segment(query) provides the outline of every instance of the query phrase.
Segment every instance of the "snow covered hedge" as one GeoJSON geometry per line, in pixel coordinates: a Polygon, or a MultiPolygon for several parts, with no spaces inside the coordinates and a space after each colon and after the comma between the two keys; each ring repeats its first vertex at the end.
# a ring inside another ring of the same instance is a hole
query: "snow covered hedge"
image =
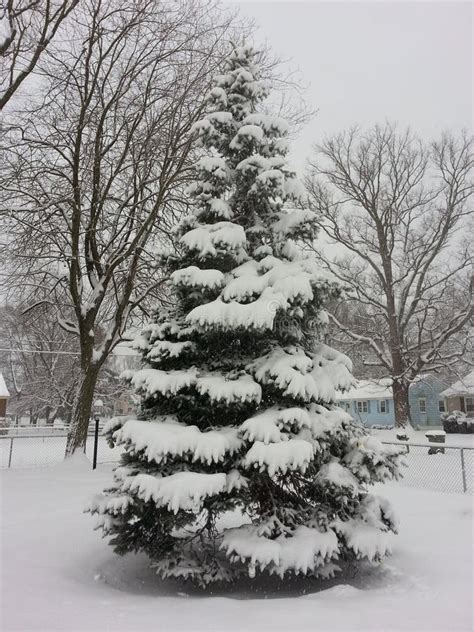
{"type": "Polygon", "coordinates": [[[145,327],[136,343],[147,366],[124,376],[144,399],[140,419],[112,420],[104,430],[111,445],[124,447],[121,466],[115,470],[112,486],[92,501],[89,510],[118,553],[144,550],[161,577],[182,577],[203,584],[232,579],[241,574],[303,574],[314,577],[331,577],[347,559],[379,560],[390,551],[390,536],[398,526],[388,502],[368,491],[370,485],[399,477],[400,449],[383,445],[335,404],[336,391],[352,386],[351,360],[321,342],[327,317],[323,306],[340,291],[339,286],[297,248],[298,239],[316,237],[315,215],[309,210],[301,210],[302,189],[287,162],[286,124],[258,110],[267,91],[251,48],[235,48],[208,97],[209,111],[193,130],[205,153],[196,165],[196,180],[188,192],[194,201],[194,212],[179,225],[180,252],[167,258],[177,304],[145,327]],[[227,529],[221,518],[232,513],[239,525],[227,529]]]}
{"type": "Polygon", "coordinates": [[[467,417],[466,413],[459,411],[451,411],[453,412],[443,414],[442,417],[443,428],[446,433],[468,434],[474,432],[474,419],[467,417]]]}

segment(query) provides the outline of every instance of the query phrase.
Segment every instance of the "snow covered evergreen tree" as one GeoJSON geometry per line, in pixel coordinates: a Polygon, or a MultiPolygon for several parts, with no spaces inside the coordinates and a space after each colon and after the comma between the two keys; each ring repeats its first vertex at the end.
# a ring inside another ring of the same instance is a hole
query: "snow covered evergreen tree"
{"type": "Polygon", "coordinates": [[[328,577],[338,570],[337,560],[360,558],[378,560],[389,550],[387,535],[397,527],[388,502],[367,492],[368,485],[398,476],[399,455],[369,435],[334,403],[336,390],[352,385],[350,359],[319,341],[326,323],[324,304],[340,290],[311,259],[303,257],[295,242],[316,233],[313,213],[297,209],[303,193],[285,157],[288,151],[285,122],[259,111],[268,89],[260,77],[255,53],[247,47],[233,49],[223,74],[216,77],[208,99],[209,111],[193,130],[205,154],[196,164],[196,181],[190,188],[195,210],[179,227],[181,253],[167,258],[177,305],[145,328],[138,342],[147,367],[127,374],[127,379],[143,397],[141,419],[112,420],[105,430],[111,445],[125,447],[121,466],[114,471],[114,485],[92,501],[89,511],[98,514],[98,525],[118,553],[145,551],[161,576],[189,578],[202,585],[247,573],[253,578],[257,572],[328,577]],[[229,514],[237,525],[229,529],[229,514]]]}

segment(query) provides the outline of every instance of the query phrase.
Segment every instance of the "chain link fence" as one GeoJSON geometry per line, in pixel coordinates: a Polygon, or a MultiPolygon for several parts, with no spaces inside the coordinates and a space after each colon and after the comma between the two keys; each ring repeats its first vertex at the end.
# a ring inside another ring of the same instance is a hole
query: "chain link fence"
{"type": "Polygon", "coordinates": [[[16,436],[39,435],[37,436],[63,435],[67,433],[67,427],[63,425],[54,426],[50,425],[44,426],[35,426],[31,425],[25,426],[6,426],[0,429],[0,435],[12,436],[16,436]]]}
{"type": "MultiPolygon", "coordinates": [[[[63,434],[51,433],[46,435],[32,434],[16,434],[5,436],[0,436],[0,468],[37,467],[48,466],[59,463],[64,459],[67,437],[63,430],[63,434]]],[[[98,446],[97,463],[116,462],[120,459],[121,448],[110,449],[104,437],[99,437],[98,446]]],[[[87,438],[85,453],[88,458],[92,461],[94,441],[94,434],[89,434],[87,438]]]]}
{"type": "MultiPolygon", "coordinates": [[[[401,445],[405,448],[408,467],[403,469],[400,484],[408,486],[447,492],[474,493],[474,447],[454,447],[443,444],[407,444],[383,442],[391,445],[401,445]],[[440,451],[433,454],[433,448],[440,451]]],[[[36,467],[49,466],[61,462],[64,458],[67,436],[64,432],[60,434],[17,434],[0,436],[0,468],[36,467]]],[[[111,463],[119,461],[121,448],[110,449],[104,437],[99,436],[97,463],[111,463]]],[[[92,461],[94,441],[94,434],[89,434],[87,439],[85,454],[92,461]]]]}
{"type": "Polygon", "coordinates": [[[402,469],[402,478],[399,482],[403,485],[413,487],[429,489],[436,491],[470,493],[474,493],[474,447],[456,447],[443,444],[414,444],[383,442],[389,445],[401,445],[405,447],[405,457],[408,467],[402,469]]]}

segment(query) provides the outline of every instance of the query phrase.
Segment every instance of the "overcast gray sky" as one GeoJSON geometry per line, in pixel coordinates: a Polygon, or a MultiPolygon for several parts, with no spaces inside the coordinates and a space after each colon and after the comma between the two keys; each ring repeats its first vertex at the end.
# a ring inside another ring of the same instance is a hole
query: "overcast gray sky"
{"type": "Polygon", "coordinates": [[[324,135],[358,123],[365,126],[388,119],[410,126],[425,138],[436,136],[444,129],[472,128],[473,92],[473,5],[469,2],[416,2],[354,1],[350,2],[284,1],[232,2],[244,14],[253,17],[260,26],[258,37],[267,42],[279,56],[293,59],[293,66],[299,68],[303,82],[309,84],[307,99],[318,112],[315,118],[302,132],[294,147],[293,160],[298,168],[302,168],[314,142],[321,141],[324,135]]]}

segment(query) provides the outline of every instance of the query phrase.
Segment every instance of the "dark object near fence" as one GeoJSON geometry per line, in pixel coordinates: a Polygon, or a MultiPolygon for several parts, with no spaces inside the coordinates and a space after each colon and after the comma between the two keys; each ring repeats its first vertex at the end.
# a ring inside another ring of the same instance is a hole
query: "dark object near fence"
{"type": "Polygon", "coordinates": [[[401,431],[396,434],[397,441],[409,441],[409,437],[406,433],[406,432],[401,431]]]}
{"type": "MultiPolygon", "coordinates": [[[[442,431],[432,431],[424,433],[430,443],[440,443],[445,444],[446,436],[446,432],[442,431]]],[[[444,454],[446,449],[439,447],[430,447],[427,454],[435,454],[440,453],[444,454]]]]}
{"type": "Polygon", "coordinates": [[[474,433],[474,419],[467,417],[465,413],[461,411],[455,411],[443,414],[442,417],[443,428],[446,433],[456,433],[465,434],[474,433]]]}

